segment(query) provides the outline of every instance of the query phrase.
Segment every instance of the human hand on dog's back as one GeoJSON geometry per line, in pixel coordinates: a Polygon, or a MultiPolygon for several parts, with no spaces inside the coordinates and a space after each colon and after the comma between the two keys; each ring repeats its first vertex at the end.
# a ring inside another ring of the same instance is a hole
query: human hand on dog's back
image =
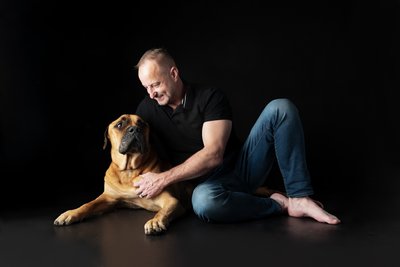
{"type": "Polygon", "coordinates": [[[136,187],[138,187],[136,191],[137,195],[141,197],[151,198],[160,194],[167,185],[164,178],[163,177],[163,173],[158,173],[148,172],[141,175],[140,174],[141,179],[136,180],[133,185],[136,187]]]}

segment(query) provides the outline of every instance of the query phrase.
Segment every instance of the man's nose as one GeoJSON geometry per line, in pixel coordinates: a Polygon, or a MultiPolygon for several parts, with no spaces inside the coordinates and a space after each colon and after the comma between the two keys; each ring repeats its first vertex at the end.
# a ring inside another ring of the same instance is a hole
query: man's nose
{"type": "Polygon", "coordinates": [[[147,93],[149,94],[150,98],[154,99],[152,98],[154,98],[154,94],[155,92],[152,86],[148,86],[146,89],[147,89],[147,93]]]}
{"type": "Polygon", "coordinates": [[[151,90],[150,92],[149,90],[149,95],[151,99],[155,99],[153,98],[157,97],[157,92],[155,90],[151,90]]]}

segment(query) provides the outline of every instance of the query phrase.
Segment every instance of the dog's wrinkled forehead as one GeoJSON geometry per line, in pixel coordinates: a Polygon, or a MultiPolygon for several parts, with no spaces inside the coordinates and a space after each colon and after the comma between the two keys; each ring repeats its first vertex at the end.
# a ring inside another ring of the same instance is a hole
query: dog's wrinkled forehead
{"type": "Polygon", "coordinates": [[[140,128],[143,128],[146,124],[138,115],[130,114],[124,114],[126,115],[121,115],[118,119],[114,121],[111,125],[112,128],[122,130],[129,126],[134,125],[140,128]]]}

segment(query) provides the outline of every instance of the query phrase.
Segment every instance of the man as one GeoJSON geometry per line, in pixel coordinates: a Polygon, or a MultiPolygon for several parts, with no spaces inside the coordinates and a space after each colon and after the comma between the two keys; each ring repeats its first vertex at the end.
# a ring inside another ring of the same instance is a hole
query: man
{"type": "Polygon", "coordinates": [[[231,108],[225,95],[220,90],[187,82],[180,77],[179,70],[172,56],[163,47],[146,51],[137,64],[138,76],[148,94],[137,107],[136,113],[148,122],[164,147],[169,160],[173,166],[170,170],[160,173],[145,173],[140,181],[134,184],[140,196],[150,198],[160,193],[167,185],[189,179],[197,184],[192,197],[193,210],[199,217],[208,222],[231,222],[262,218],[276,214],[285,213],[293,217],[310,217],[320,222],[337,225],[341,221],[335,216],[325,211],[320,204],[309,197],[314,193],[306,164],[303,131],[297,109],[289,99],[277,99],[270,102],[261,113],[244,144],[239,146],[233,130],[231,108]],[[261,197],[254,194],[255,190],[264,184],[275,157],[277,159],[284,181],[287,197],[280,193],[274,193],[269,197],[261,197]]]}

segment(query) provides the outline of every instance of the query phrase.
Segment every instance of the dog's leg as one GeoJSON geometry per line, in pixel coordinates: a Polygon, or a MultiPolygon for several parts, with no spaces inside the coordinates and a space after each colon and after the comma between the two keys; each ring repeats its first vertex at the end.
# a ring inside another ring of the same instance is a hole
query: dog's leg
{"type": "Polygon", "coordinates": [[[157,196],[154,200],[156,204],[160,206],[160,208],[157,212],[154,217],[145,223],[144,228],[146,235],[157,234],[161,233],[167,230],[167,228],[171,221],[184,214],[186,210],[177,199],[167,192],[163,192],[161,195],[157,196]]]}
{"type": "Polygon", "coordinates": [[[84,204],[78,208],[71,210],[66,211],[57,217],[54,222],[54,225],[68,225],[77,222],[81,221],[86,218],[101,214],[110,210],[117,204],[117,201],[113,198],[103,193],[95,199],[89,202],[84,204]]]}

